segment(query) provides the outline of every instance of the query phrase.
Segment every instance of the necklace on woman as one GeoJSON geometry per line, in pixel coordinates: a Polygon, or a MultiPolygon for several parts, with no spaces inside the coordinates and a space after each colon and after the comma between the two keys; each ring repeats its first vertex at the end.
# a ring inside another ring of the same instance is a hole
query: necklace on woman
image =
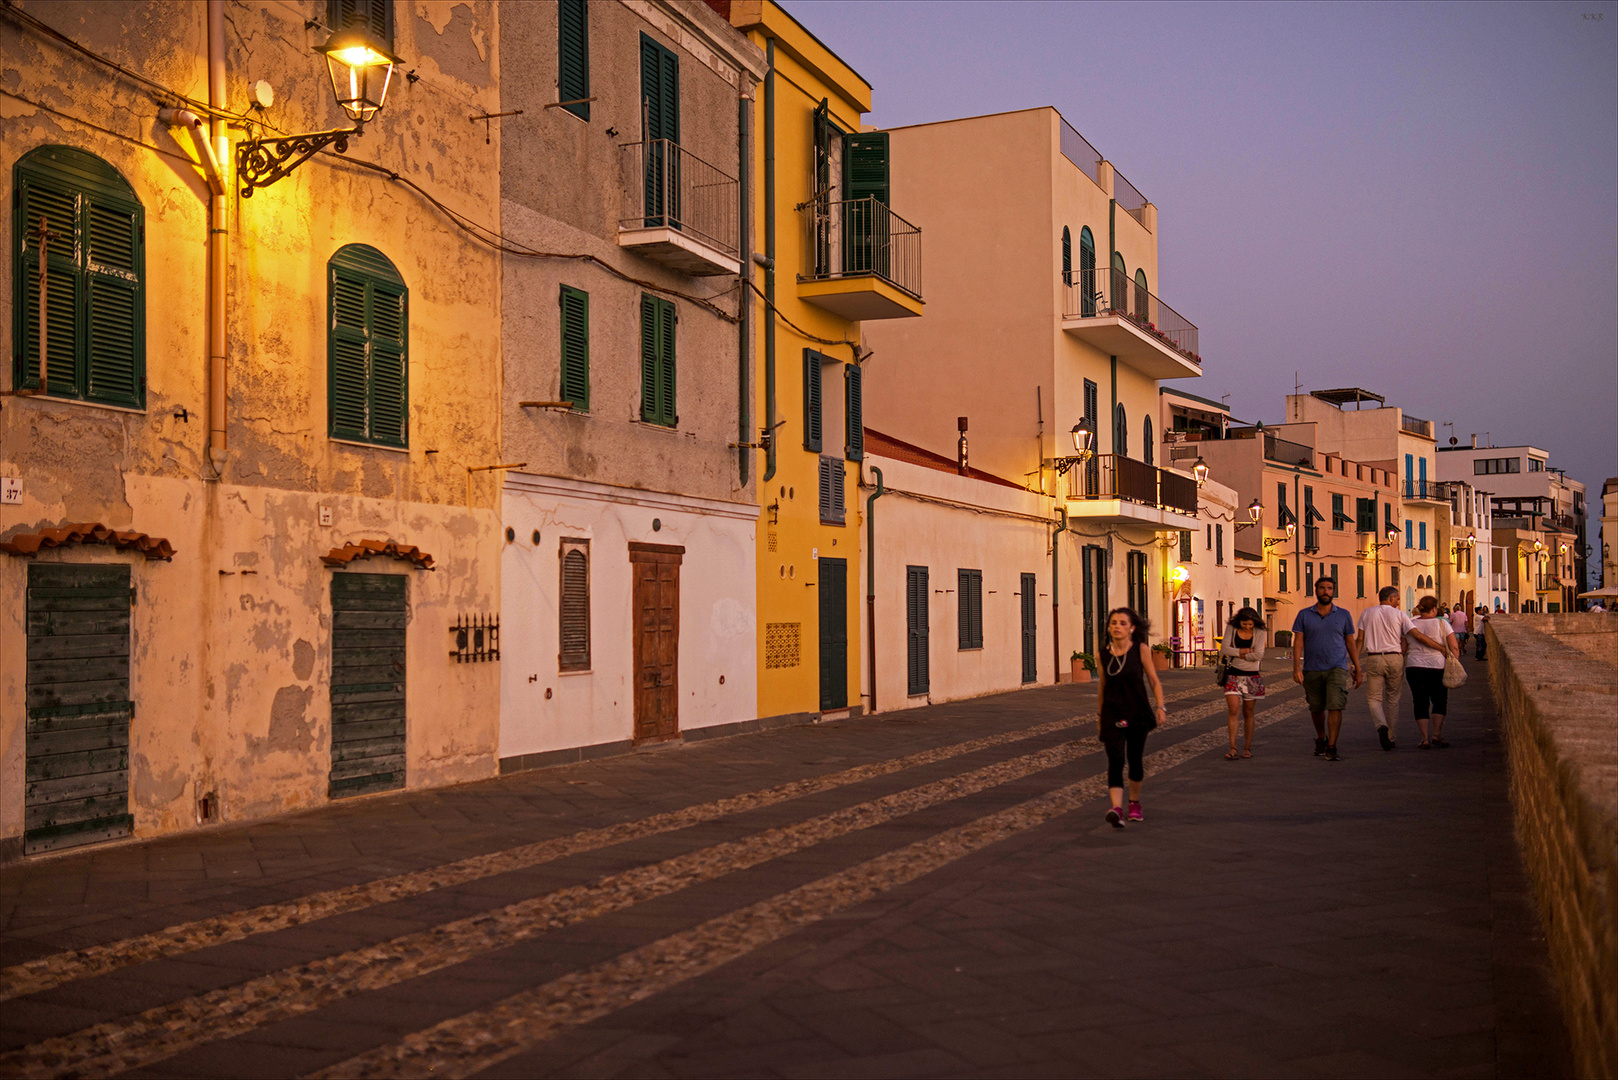
{"type": "Polygon", "coordinates": [[[1122,657],[1116,657],[1109,647],[1106,665],[1108,677],[1116,677],[1120,675],[1127,664],[1129,652],[1126,650],[1122,657]],[[1114,658],[1118,659],[1118,664],[1115,670],[1113,663],[1114,658]]]}

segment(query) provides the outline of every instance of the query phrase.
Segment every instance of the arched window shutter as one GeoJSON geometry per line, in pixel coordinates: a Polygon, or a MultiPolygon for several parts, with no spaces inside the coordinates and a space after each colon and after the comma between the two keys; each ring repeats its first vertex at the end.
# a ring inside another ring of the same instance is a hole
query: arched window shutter
{"type": "Polygon", "coordinates": [[[1114,453],[1120,456],[1128,456],[1127,417],[1123,405],[1121,404],[1116,407],[1115,414],[1115,438],[1114,453]]]}
{"type": "Polygon", "coordinates": [[[408,288],[389,259],[372,246],[356,244],[342,247],[328,262],[328,412],[330,437],[398,447],[408,447],[409,389],[408,339],[409,323],[408,288]]]}

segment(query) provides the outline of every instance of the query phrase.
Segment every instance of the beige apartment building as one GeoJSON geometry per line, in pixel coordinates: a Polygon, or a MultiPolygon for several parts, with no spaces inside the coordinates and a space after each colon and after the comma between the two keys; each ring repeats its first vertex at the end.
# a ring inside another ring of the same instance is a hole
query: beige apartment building
{"type": "Polygon", "coordinates": [[[866,422],[874,429],[934,453],[954,458],[965,427],[969,465],[1022,485],[1047,499],[1053,558],[1042,584],[1056,622],[1050,645],[1060,671],[1073,651],[1095,652],[1109,607],[1134,605],[1153,622],[1154,642],[1171,637],[1171,575],[1181,531],[1199,529],[1197,487],[1189,474],[1158,466],[1158,382],[1202,374],[1197,328],[1159,300],[1157,210],[1052,107],[890,129],[892,198],[911,220],[949,253],[922,265],[925,318],[866,324],[866,422]],[[1074,430],[1090,433],[1093,456],[1082,461],[1074,430]]]}
{"type": "Polygon", "coordinates": [[[469,471],[500,462],[499,258],[462,223],[498,230],[500,128],[467,124],[468,113],[496,112],[502,43],[494,7],[413,6],[383,2],[209,3],[7,5],[0,21],[8,77],[3,134],[11,254],[0,266],[10,303],[0,447],[0,857],[194,829],[391,789],[452,783],[494,774],[498,708],[499,515],[494,483],[469,471]],[[391,55],[411,57],[411,79],[390,71],[391,55]]]}

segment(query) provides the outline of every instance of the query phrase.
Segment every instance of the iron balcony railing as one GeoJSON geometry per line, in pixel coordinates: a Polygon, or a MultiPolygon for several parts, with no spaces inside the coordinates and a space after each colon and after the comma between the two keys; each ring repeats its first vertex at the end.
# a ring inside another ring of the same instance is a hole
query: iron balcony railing
{"type": "Polygon", "coordinates": [[[1401,430],[1428,438],[1433,438],[1433,426],[1431,421],[1426,420],[1406,415],[1401,415],[1401,430]]]}
{"type": "Polygon", "coordinates": [[[1108,316],[1123,316],[1200,366],[1199,332],[1196,326],[1164,303],[1125,271],[1103,267],[1076,270],[1067,275],[1072,280],[1064,281],[1064,318],[1086,318],[1108,316]]]}
{"type": "Polygon", "coordinates": [[[655,139],[623,147],[632,155],[632,178],[627,187],[627,204],[620,225],[625,230],[670,228],[678,230],[734,259],[739,256],[738,181],[669,139],[655,139]]]}
{"type": "Polygon", "coordinates": [[[1197,485],[1193,479],[1120,455],[1097,455],[1067,473],[1067,498],[1112,498],[1172,510],[1190,515],[1197,514],[1197,485]]]}
{"type": "Polygon", "coordinates": [[[1267,460],[1290,466],[1314,467],[1314,448],[1304,444],[1300,444],[1280,438],[1265,431],[1263,436],[1264,456],[1267,460]]]}
{"type": "Polygon", "coordinates": [[[1439,485],[1435,482],[1423,479],[1406,477],[1404,487],[1404,498],[1440,501],[1448,501],[1447,496],[1440,491],[1439,485]]]}
{"type": "Polygon", "coordinates": [[[913,297],[921,298],[921,230],[890,210],[883,201],[872,197],[849,200],[813,200],[802,208],[806,233],[805,280],[822,280],[876,275],[913,297]]]}

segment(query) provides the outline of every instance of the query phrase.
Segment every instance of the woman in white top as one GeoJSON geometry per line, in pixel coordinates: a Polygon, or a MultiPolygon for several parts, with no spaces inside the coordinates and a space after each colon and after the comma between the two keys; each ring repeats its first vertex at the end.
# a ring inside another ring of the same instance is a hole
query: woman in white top
{"type": "Polygon", "coordinates": [[[1437,616],[1438,600],[1431,595],[1418,600],[1411,629],[1406,633],[1408,651],[1405,660],[1405,675],[1412,692],[1416,723],[1422,735],[1421,749],[1449,746],[1441,735],[1447,708],[1447,690],[1442,679],[1447,656],[1460,654],[1456,639],[1449,622],[1437,616]],[[1429,735],[1429,712],[1432,731],[1429,735]]]}
{"type": "Polygon", "coordinates": [[[1256,699],[1266,696],[1260,668],[1266,645],[1267,633],[1264,622],[1256,610],[1245,606],[1234,614],[1224,630],[1219,657],[1227,669],[1224,691],[1227,703],[1230,748],[1225,759],[1250,758],[1255,724],[1256,699]],[[1245,741],[1243,750],[1237,751],[1238,714],[1245,718],[1245,741]]]}

